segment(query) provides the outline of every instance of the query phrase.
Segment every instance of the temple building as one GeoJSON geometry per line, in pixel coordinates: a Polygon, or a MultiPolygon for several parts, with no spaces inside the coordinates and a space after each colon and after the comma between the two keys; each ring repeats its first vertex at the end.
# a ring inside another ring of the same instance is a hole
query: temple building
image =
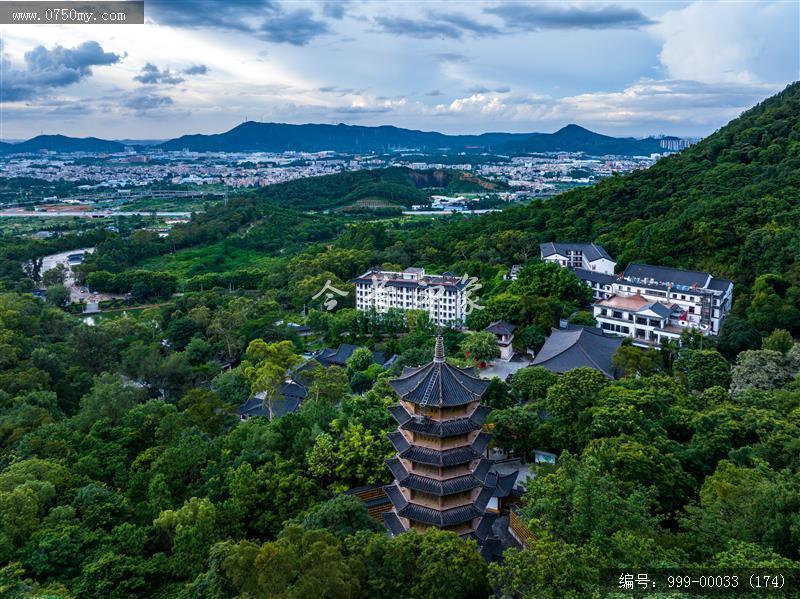
{"type": "Polygon", "coordinates": [[[393,536],[412,529],[423,531],[432,527],[453,531],[464,537],[475,538],[482,543],[490,537],[495,515],[486,511],[495,490],[494,479],[488,476],[491,464],[485,455],[491,435],[482,431],[482,424],[491,409],[479,403],[490,382],[473,376],[465,369],[454,367],[445,361],[442,337],[437,335],[433,361],[419,368],[406,368],[400,378],[388,381],[400,398],[399,404],[390,408],[399,428],[388,436],[398,453],[386,462],[394,477],[394,482],[384,488],[393,505],[393,509],[383,514],[384,523],[393,536]]]}

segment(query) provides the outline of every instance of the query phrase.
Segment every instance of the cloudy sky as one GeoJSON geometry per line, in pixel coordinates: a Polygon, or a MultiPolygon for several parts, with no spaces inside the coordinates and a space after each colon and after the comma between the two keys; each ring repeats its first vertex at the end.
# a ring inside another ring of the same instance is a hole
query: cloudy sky
{"type": "Polygon", "coordinates": [[[185,134],[222,132],[245,120],[392,125],[453,133],[493,131],[553,131],[572,121],[611,135],[675,134],[700,136],[708,134],[750,106],[800,78],[800,4],[799,0],[739,2],[536,2],[380,1],[281,2],[269,0],[145,0],[146,25],[1,25],[0,90],[0,139],[20,139],[46,132],[110,138],[159,139],[185,134]]]}

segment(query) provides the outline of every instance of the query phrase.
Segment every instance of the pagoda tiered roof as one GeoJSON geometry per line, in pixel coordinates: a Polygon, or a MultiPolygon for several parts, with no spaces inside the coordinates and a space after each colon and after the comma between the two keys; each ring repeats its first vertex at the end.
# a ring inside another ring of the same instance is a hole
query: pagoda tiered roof
{"type": "Polygon", "coordinates": [[[495,491],[497,477],[489,478],[490,462],[484,456],[492,435],[480,430],[491,408],[479,405],[481,397],[490,383],[445,362],[442,336],[437,335],[433,362],[416,369],[405,369],[401,377],[388,381],[403,401],[389,408],[398,425],[398,429],[386,435],[396,450],[396,456],[386,462],[394,477],[394,483],[383,487],[394,509],[383,516],[386,527],[394,536],[411,528],[423,529],[431,526],[457,530],[460,534],[481,540],[491,533],[491,517],[486,519],[486,508],[495,491]],[[411,409],[409,404],[440,411],[411,409]],[[440,408],[462,407],[467,409],[447,411],[440,408]]]}
{"type": "Polygon", "coordinates": [[[482,516],[490,499],[493,495],[494,489],[490,487],[484,487],[474,501],[465,505],[447,509],[439,510],[408,501],[396,484],[390,484],[384,488],[398,515],[414,521],[439,527],[446,527],[459,525],[482,516]]]}
{"type": "Polygon", "coordinates": [[[386,463],[399,485],[403,487],[437,496],[443,496],[466,491],[482,486],[485,482],[490,465],[489,460],[483,459],[473,473],[442,480],[408,472],[400,459],[391,457],[386,463]]]}
{"type": "Polygon", "coordinates": [[[478,406],[470,416],[440,421],[429,418],[421,418],[413,416],[400,404],[389,407],[389,411],[398,423],[400,429],[442,438],[461,435],[480,429],[491,409],[487,406],[478,406]]]}
{"type": "Polygon", "coordinates": [[[467,463],[481,457],[484,453],[491,438],[490,434],[483,432],[479,433],[471,444],[454,448],[442,450],[411,444],[399,430],[386,434],[400,457],[422,464],[441,467],[458,465],[467,463]]]}
{"type": "Polygon", "coordinates": [[[420,368],[407,370],[400,378],[388,381],[395,392],[408,402],[436,407],[455,407],[479,401],[482,395],[491,382],[471,375],[469,370],[456,367],[449,364],[443,359],[439,361],[435,360],[420,368]]]}

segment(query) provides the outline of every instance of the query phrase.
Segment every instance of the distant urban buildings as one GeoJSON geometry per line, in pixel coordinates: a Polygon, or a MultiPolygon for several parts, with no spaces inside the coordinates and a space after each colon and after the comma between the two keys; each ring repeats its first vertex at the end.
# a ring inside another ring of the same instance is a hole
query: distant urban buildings
{"type": "Polygon", "coordinates": [[[718,278],[706,272],[633,263],[618,275],[614,274],[615,262],[601,246],[594,244],[545,243],[541,245],[541,257],[571,270],[592,289],[594,299],[593,312],[598,328],[609,334],[630,337],[637,346],[652,346],[679,338],[683,330],[695,330],[705,335],[718,335],[725,317],[732,307],[733,284],[730,280],[718,278]]]}
{"type": "Polygon", "coordinates": [[[384,314],[393,309],[405,312],[412,310],[421,310],[427,312],[431,322],[437,325],[461,326],[465,320],[467,312],[467,293],[468,283],[461,278],[451,273],[445,273],[441,275],[428,274],[421,268],[409,268],[402,271],[386,271],[373,268],[354,280],[356,287],[356,309],[365,312],[373,311],[379,314],[384,314]]]}

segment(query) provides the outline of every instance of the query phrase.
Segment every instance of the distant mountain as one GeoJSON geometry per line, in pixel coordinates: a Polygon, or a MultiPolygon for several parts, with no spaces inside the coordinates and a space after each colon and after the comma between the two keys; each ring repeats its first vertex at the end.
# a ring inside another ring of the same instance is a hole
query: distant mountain
{"type": "Polygon", "coordinates": [[[508,142],[499,148],[500,151],[517,154],[522,153],[553,152],[561,151],[566,152],[582,152],[592,155],[647,155],[665,150],[661,147],[661,139],[653,138],[638,139],[634,138],[617,138],[596,133],[575,124],[570,124],[552,134],[536,133],[525,139],[508,142]]]}
{"type": "Polygon", "coordinates": [[[506,154],[517,154],[564,151],[569,152],[583,152],[590,155],[645,155],[664,151],[658,139],[617,138],[595,133],[572,123],[554,133],[513,133],[491,132],[478,135],[449,135],[440,133],[405,129],[393,126],[365,126],[347,125],[262,123],[247,121],[224,133],[207,135],[201,134],[186,135],[163,142],[125,140],[112,141],[95,138],[74,138],[61,135],[42,135],[23,142],[12,144],[0,143],[0,153],[19,153],[46,150],[61,152],[121,152],[126,146],[159,147],[166,151],[235,152],[333,151],[347,153],[388,152],[404,149],[428,151],[446,150],[452,152],[492,152],[506,154]]]}
{"type": "Polygon", "coordinates": [[[531,134],[495,133],[486,133],[479,135],[447,135],[440,133],[404,129],[392,126],[373,127],[346,125],[261,123],[249,121],[241,124],[224,133],[208,135],[187,135],[163,143],[160,147],[166,150],[180,150],[185,148],[194,151],[237,151],[241,152],[256,151],[274,152],[293,151],[317,151],[330,150],[340,152],[385,152],[407,148],[426,150],[448,149],[461,151],[472,149],[486,151],[508,142],[527,138],[531,134]]]}
{"type": "Polygon", "coordinates": [[[153,146],[158,145],[165,142],[167,140],[163,139],[151,140],[147,140],[119,139],[113,140],[119,143],[123,144],[126,146],[136,147],[141,146],[153,146]]]}
{"type": "Polygon", "coordinates": [[[94,137],[76,138],[59,135],[40,135],[23,142],[15,144],[3,144],[0,148],[0,152],[9,153],[20,153],[37,152],[43,150],[65,153],[72,152],[119,152],[124,150],[125,145],[118,142],[99,139],[94,137]]]}

